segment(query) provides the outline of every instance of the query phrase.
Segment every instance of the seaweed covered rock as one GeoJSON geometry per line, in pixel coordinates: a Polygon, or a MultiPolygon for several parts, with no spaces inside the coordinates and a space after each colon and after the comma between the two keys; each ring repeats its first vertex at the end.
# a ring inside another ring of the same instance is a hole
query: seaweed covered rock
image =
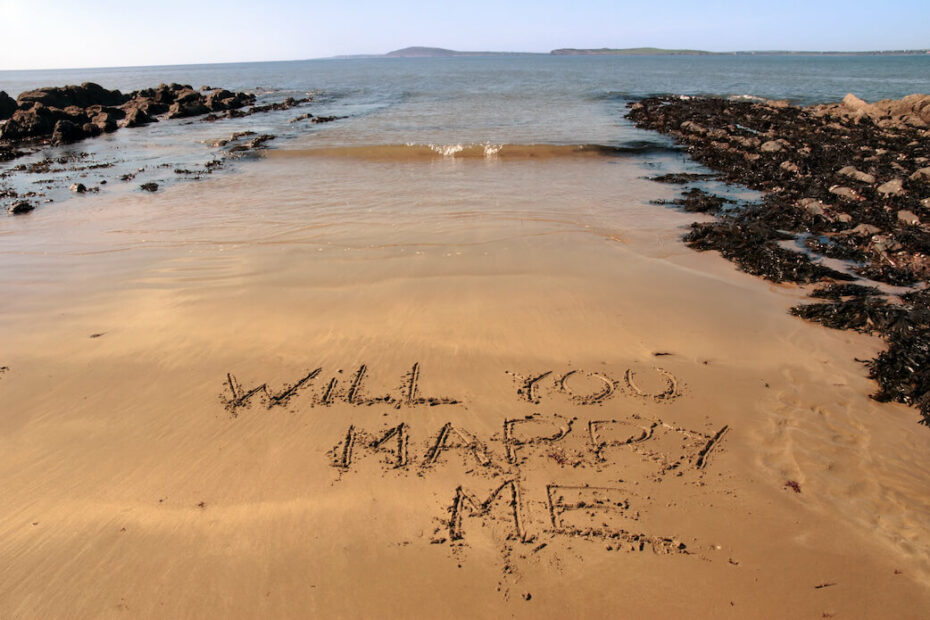
{"type": "MultiPolygon", "coordinates": [[[[725,182],[739,183],[780,199],[769,203],[769,213],[755,213],[778,230],[824,235],[823,247],[855,245],[859,256],[869,263],[861,273],[887,283],[917,282],[930,277],[930,252],[924,239],[930,232],[922,223],[930,214],[924,202],[930,192],[930,181],[924,181],[924,171],[930,161],[930,143],[925,130],[904,122],[880,128],[870,115],[831,115],[818,108],[806,108],[713,98],[651,97],[631,105],[628,116],[638,127],[660,131],[686,145],[693,158],[719,173],[725,182]],[[863,224],[887,233],[897,243],[875,252],[868,238],[836,239],[837,235],[863,224]]],[[[923,96],[912,96],[897,107],[885,101],[877,109],[930,111],[923,96]]],[[[853,98],[849,100],[842,109],[862,108],[853,98]]]]}
{"type": "MultiPolygon", "coordinates": [[[[765,193],[763,201],[723,213],[713,222],[694,223],[684,240],[697,250],[716,250],[748,272],[775,281],[812,282],[824,279],[835,281],[812,292],[812,296],[828,301],[794,307],[792,314],[837,329],[849,329],[882,336],[889,348],[870,363],[870,376],[879,384],[875,399],[898,401],[919,407],[923,423],[930,425],[930,291],[921,288],[901,296],[900,301],[875,287],[852,283],[855,278],[812,261],[807,255],[787,249],[783,242],[803,238],[803,245],[814,254],[855,262],[851,270],[862,277],[900,287],[930,282],[930,182],[930,96],[918,95],[870,104],[850,94],[842,103],[806,108],[712,98],[652,97],[630,105],[629,116],[638,127],[659,131],[686,145],[692,157],[717,173],[727,183],[738,183],[765,193]]],[[[678,203],[695,198],[689,191],[678,203]]]]}

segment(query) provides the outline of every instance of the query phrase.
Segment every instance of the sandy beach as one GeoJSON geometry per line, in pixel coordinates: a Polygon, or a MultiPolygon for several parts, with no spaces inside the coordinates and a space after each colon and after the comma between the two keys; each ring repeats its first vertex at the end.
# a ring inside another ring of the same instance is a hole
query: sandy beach
{"type": "Polygon", "coordinates": [[[744,273],[715,253],[694,253],[679,238],[696,216],[648,205],[647,198],[673,198],[675,189],[647,181],[648,165],[620,165],[611,157],[390,161],[287,153],[251,163],[238,172],[160,191],[81,198],[0,223],[3,258],[0,367],[0,481],[0,618],[202,617],[539,617],[920,618],[930,606],[930,438],[913,407],[870,400],[874,386],[860,362],[884,348],[878,337],[826,329],[787,314],[805,295],[805,286],[772,284],[744,273]]]}

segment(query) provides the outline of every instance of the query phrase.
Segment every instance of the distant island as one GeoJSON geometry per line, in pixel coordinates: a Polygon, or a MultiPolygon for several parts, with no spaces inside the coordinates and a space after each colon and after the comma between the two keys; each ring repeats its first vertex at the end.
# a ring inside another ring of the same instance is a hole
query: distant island
{"type": "Polygon", "coordinates": [[[585,49],[566,48],[551,50],[550,55],[628,55],[632,56],[643,55],[749,55],[814,55],[843,56],[860,55],[864,56],[879,55],[911,55],[930,54],[930,50],[923,49],[913,50],[850,51],[799,51],[777,50],[749,51],[714,52],[699,50],[677,49],[667,49],[648,47],[616,49],[609,48],[585,49]]]}
{"type": "Polygon", "coordinates": [[[925,49],[913,50],[855,51],[782,51],[778,50],[717,52],[685,49],[669,49],[650,47],[624,48],[563,48],[552,50],[548,54],[535,52],[469,51],[460,51],[443,48],[419,46],[413,46],[392,51],[385,54],[355,55],[346,55],[333,57],[340,59],[365,58],[438,58],[500,56],[535,56],[546,55],[569,56],[685,56],[734,55],[819,55],[824,56],[915,55],[930,54],[930,50],[925,49]]]}
{"type": "Polygon", "coordinates": [[[553,50],[549,53],[552,55],[712,55],[714,52],[703,51],[699,50],[677,49],[666,49],[650,47],[640,47],[638,48],[612,49],[612,48],[588,49],[565,48],[553,50]]]}
{"type": "Polygon", "coordinates": [[[415,58],[438,57],[484,56],[501,56],[526,55],[526,53],[516,52],[473,51],[459,51],[441,48],[429,47],[409,47],[392,51],[383,56],[388,57],[415,58]]]}

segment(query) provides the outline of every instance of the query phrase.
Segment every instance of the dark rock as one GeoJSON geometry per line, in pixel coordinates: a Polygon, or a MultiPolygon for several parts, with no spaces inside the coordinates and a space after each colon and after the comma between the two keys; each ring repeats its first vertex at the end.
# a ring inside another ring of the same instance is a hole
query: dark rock
{"type": "Polygon", "coordinates": [[[687,173],[672,173],[649,178],[650,180],[662,183],[677,184],[685,184],[714,178],[717,176],[713,174],[687,173]]]}
{"type": "Polygon", "coordinates": [[[99,135],[103,132],[100,127],[94,123],[88,122],[83,125],[81,129],[86,136],[90,137],[94,137],[99,135]]]}
{"type": "Polygon", "coordinates": [[[88,189],[81,183],[75,183],[70,186],[70,191],[74,193],[85,193],[88,189]]]}
{"type": "Polygon", "coordinates": [[[141,108],[137,107],[127,109],[123,124],[126,127],[138,127],[152,122],[156,120],[151,117],[141,108]]]}
{"type": "Polygon", "coordinates": [[[19,140],[50,135],[54,130],[57,121],[63,119],[64,113],[59,110],[54,110],[40,103],[28,109],[17,109],[0,131],[0,138],[8,140],[19,140]]]}
{"type": "Polygon", "coordinates": [[[17,99],[20,108],[27,108],[37,103],[47,106],[61,109],[73,105],[83,108],[94,105],[116,106],[125,102],[127,97],[117,90],[108,90],[97,84],[88,82],[79,86],[71,85],[60,87],[46,87],[22,93],[17,99]]]}
{"type": "Polygon", "coordinates": [[[0,120],[4,120],[9,119],[17,108],[17,102],[4,91],[0,91],[0,120]]]}
{"type": "Polygon", "coordinates": [[[167,115],[169,119],[190,117],[205,114],[209,111],[199,96],[195,98],[190,98],[186,101],[177,101],[170,106],[167,115]]]}
{"type": "Polygon", "coordinates": [[[24,200],[20,200],[15,202],[8,208],[8,212],[12,215],[18,215],[30,212],[35,209],[35,206],[28,201],[24,200]]]}
{"type": "Polygon", "coordinates": [[[91,119],[91,123],[99,128],[101,132],[108,133],[118,130],[118,125],[117,121],[119,115],[113,113],[108,111],[102,111],[91,119]]]}
{"type": "Polygon", "coordinates": [[[66,120],[58,120],[52,133],[52,144],[68,144],[83,139],[86,135],[82,128],[73,122],[66,120]]]}
{"type": "Polygon", "coordinates": [[[159,187],[157,183],[153,182],[150,182],[139,185],[141,190],[151,192],[156,192],[159,187]]]}

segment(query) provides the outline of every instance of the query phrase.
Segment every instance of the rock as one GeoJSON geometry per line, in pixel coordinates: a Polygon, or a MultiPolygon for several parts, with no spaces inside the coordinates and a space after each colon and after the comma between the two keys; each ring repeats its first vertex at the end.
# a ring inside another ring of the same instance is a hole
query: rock
{"type": "Polygon", "coordinates": [[[13,203],[8,209],[9,214],[14,215],[18,215],[22,214],[27,213],[34,210],[35,206],[29,202],[25,200],[20,200],[13,203]]]}
{"type": "Polygon", "coordinates": [[[863,111],[868,110],[869,104],[852,93],[848,93],[842,100],[842,104],[851,111],[863,111]]]}
{"type": "Polygon", "coordinates": [[[74,193],[85,193],[88,189],[81,183],[75,183],[70,186],[70,191],[74,193]]]}
{"type": "Polygon", "coordinates": [[[839,222],[844,223],[849,223],[853,221],[853,220],[852,216],[846,213],[842,213],[838,215],[837,215],[835,219],[839,222]]]}
{"type": "Polygon", "coordinates": [[[158,189],[158,184],[154,182],[149,182],[140,185],[140,189],[150,192],[156,192],[158,189]]]}
{"type": "Polygon", "coordinates": [[[918,217],[912,212],[908,210],[900,210],[897,214],[898,221],[906,225],[914,226],[919,225],[920,221],[918,217]]]}
{"type": "Polygon", "coordinates": [[[52,136],[52,144],[66,144],[74,142],[84,138],[86,134],[83,131],[81,127],[70,121],[66,120],[59,120],[56,124],[52,136]]]}
{"type": "Polygon", "coordinates": [[[772,140],[773,141],[768,141],[762,144],[760,148],[761,152],[770,153],[778,152],[782,151],[784,147],[780,143],[776,141],[772,140]]]}
{"type": "Polygon", "coordinates": [[[9,140],[18,140],[49,135],[53,133],[56,123],[64,113],[60,111],[55,111],[39,103],[28,109],[18,109],[0,130],[0,137],[9,140]]]}
{"type": "Polygon", "coordinates": [[[862,236],[871,236],[880,233],[881,229],[869,224],[860,224],[855,227],[847,232],[850,234],[862,236]]]}
{"type": "Polygon", "coordinates": [[[737,136],[732,138],[732,141],[747,149],[754,149],[760,146],[761,142],[758,138],[754,137],[747,137],[737,136]]]}
{"type": "Polygon", "coordinates": [[[137,95],[122,107],[127,116],[135,109],[139,110],[149,117],[165,113],[169,110],[170,105],[165,103],[157,102],[155,98],[137,95]]]}
{"type": "Polygon", "coordinates": [[[102,132],[101,128],[97,125],[90,122],[86,122],[81,128],[84,134],[89,137],[94,137],[100,135],[102,132]]]}
{"type": "Polygon", "coordinates": [[[167,115],[169,119],[190,117],[205,114],[209,111],[199,97],[198,98],[189,100],[185,102],[178,101],[172,104],[169,109],[167,115]]]}
{"type": "Polygon", "coordinates": [[[854,190],[848,187],[835,185],[829,188],[829,192],[840,197],[841,198],[852,201],[861,201],[862,199],[860,195],[854,190]]]}
{"type": "Polygon", "coordinates": [[[71,85],[60,87],[46,87],[22,93],[17,99],[20,109],[27,108],[37,103],[50,107],[62,109],[72,105],[84,108],[94,105],[116,106],[125,102],[129,98],[117,90],[108,90],[95,83],[86,82],[79,86],[71,85]]]}
{"type": "Polygon", "coordinates": [[[893,179],[877,187],[876,191],[881,194],[887,196],[896,196],[905,193],[903,187],[903,181],[900,179],[893,179]]]}
{"type": "Polygon", "coordinates": [[[143,109],[136,107],[127,110],[123,123],[122,123],[124,127],[138,127],[156,121],[146,113],[143,109]]]}
{"type": "Polygon", "coordinates": [[[883,255],[900,251],[902,247],[891,235],[874,236],[870,245],[872,250],[883,255]]]}
{"type": "Polygon", "coordinates": [[[17,108],[17,102],[4,91],[0,91],[0,120],[4,120],[9,119],[17,108]]]}
{"type": "Polygon", "coordinates": [[[863,172],[852,166],[847,166],[838,170],[838,174],[855,180],[864,183],[873,184],[877,181],[873,175],[863,172]]]}
{"type": "Polygon", "coordinates": [[[780,168],[785,171],[796,175],[799,171],[799,167],[793,161],[787,160],[780,164],[780,168]]]}
{"type": "Polygon", "coordinates": [[[926,198],[922,200],[921,199],[920,204],[925,208],[926,208],[930,209],[930,198],[926,198]]]}
{"type": "Polygon", "coordinates": [[[701,125],[691,121],[686,121],[680,125],[680,129],[685,132],[694,134],[703,135],[707,133],[707,129],[701,125]]]}
{"type": "Polygon", "coordinates": [[[909,178],[911,181],[930,182],[930,167],[925,167],[918,170],[912,174],[909,178]]]}
{"type": "Polygon", "coordinates": [[[808,213],[812,215],[817,215],[821,216],[825,215],[824,205],[821,201],[813,198],[805,198],[800,200],[797,204],[808,213]]]}
{"type": "Polygon", "coordinates": [[[102,114],[115,121],[121,120],[125,117],[126,113],[122,108],[108,106],[94,105],[86,108],[85,112],[90,117],[98,116],[102,114]]]}
{"type": "Polygon", "coordinates": [[[226,110],[232,107],[236,107],[237,100],[234,94],[227,90],[223,89],[210,91],[204,99],[204,103],[207,108],[212,111],[226,110]]]}

